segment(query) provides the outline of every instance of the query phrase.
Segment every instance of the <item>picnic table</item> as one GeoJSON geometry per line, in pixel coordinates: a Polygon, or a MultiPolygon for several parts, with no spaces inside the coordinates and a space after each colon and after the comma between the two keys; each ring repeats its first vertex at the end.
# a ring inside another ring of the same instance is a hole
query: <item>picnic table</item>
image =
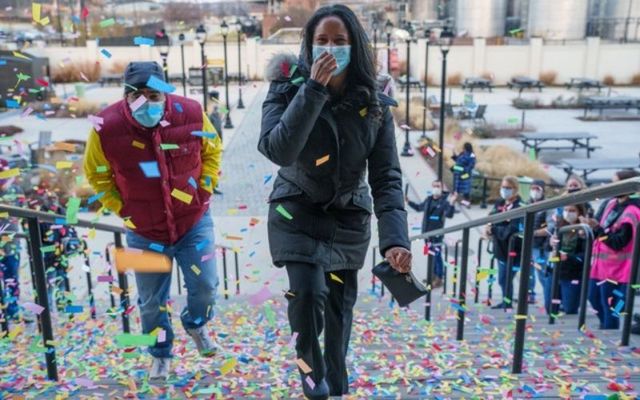
{"type": "Polygon", "coordinates": [[[631,169],[640,167],[640,157],[631,157],[627,158],[596,158],[587,160],[583,159],[566,159],[562,161],[563,169],[567,174],[567,178],[577,170],[582,171],[582,175],[585,181],[589,181],[588,175],[599,170],[612,170],[631,169]]]}
{"type": "MultiPolygon", "coordinates": [[[[424,86],[423,82],[415,78],[410,77],[412,78],[409,78],[409,82],[408,86],[411,87],[409,88],[414,87],[420,90],[422,90],[424,86]]],[[[407,85],[407,80],[406,76],[405,76],[398,78],[398,83],[400,91],[404,91],[406,89],[407,85]]]]}
{"type": "Polygon", "coordinates": [[[615,96],[611,97],[605,96],[590,96],[583,100],[584,116],[586,119],[588,111],[595,110],[599,110],[600,116],[602,116],[604,109],[624,109],[625,111],[633,108],[637,109],[640,115],[640,98],[628,96],[615,96]]]}
{"type": "Polygon", "coordinates": [[[532,78],[526,77],[515,77],[507,83],[508,88],[515,88],[519,89],[519,94],[521,94],[524,89],[530,89],[537,88],[541,92],[544,86],[541,81],[532,78]]]}
{"type": "Polygon", "coordinates": [[[595,79],[585,78],[571,78],[569,82],[565,84],[566,88],[569,89],[576,88],[580,91],[587,89],[596,89],[600,92],[603,87],[604,87],[600,81],[595,79]]]}
{"type": "Polygon", "coordinates": [[[534,149],[536,158],[541,150],[556,149],[554,150],[571,149],[574,153],[576,149],[587,149],[587,157],[590,158],[590,153],[600,147],[591,145],[590,140],[598,138],[597,136],[586,132],[535,132],[533,133],[524,133],[520,134],[520,139],[523,144],[525,153],[528,148],[534,149]],[[544,146],[543,144],[552,141],[565,141],[570,143],[570,145],[560,146],[544,146]]]}
{"type": "Polygon", "coordinates": [[[462,90],[469,88],[472,93],[475,88],[484,89],[488,89],[492,93],[493,86],[491,80],[483,78],[475,77],[470,77],[472,78],[467,78],[463,81],[462,86],[462,90]]]}

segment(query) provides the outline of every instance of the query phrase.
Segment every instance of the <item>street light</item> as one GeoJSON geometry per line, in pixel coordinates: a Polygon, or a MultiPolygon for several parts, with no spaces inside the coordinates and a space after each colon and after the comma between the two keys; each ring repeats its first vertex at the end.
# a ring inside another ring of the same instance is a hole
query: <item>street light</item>
{"type": "Polygon", "coordinates": [[[373,50],[374,62],[374,66],[377,72],[378,65],[377,62],[377,32],[379,28],[378,19],[377,21],[377,16],[374,12],[372,15],[373,20],[372,24],[373,30],[373,50]]]}
{"type": "Polygon", "coordinates": [[[184,47],[185,37],[184,33],[180,33],[178,37],[179,43],[180,43],[181,53],[182,74],[182,78],[183,94],[185,98],[187,96],[186,91],[186,79],[185,64],[184,47]]]}
{"type": "Polygon", "coordinates": [[[443,176],[443,162],[444,140],[445,110],[445,101],[446,79],[446,68],[447,56],[450,46],[450,37],[445,37],[440,39],[440,48],[442,55],[442,65],[441,88],[440,111],[439,143],[440,149],[438,163],[438,180],[442,182],[443,176]]]}
{"type": "Polygon", "coordinates": [[[425,33],[426,40],[425,61],[424,89],[423,96],[423,120],[422,133],[421,137],[422,139],[426,138],[426,127],[428,103],[427,98],[428,76],[428,69],[429,51],[431,30],[426,28],[425,33]]]}
{"type": "Polygon", "coordinates": [[[196,30],[196,38],[199,43],[201,47],[202,78],[203,104],[204,112],[207,113],[207,99],[208,95],[206,73],[207,75],[207,64],[204,47],[206,41],[207,33],[203,25],[201,23],[196,30]]]}
{"type": "Polygon", "coordinates": [[[161,58],[162,58],[163,70],[164,74],[165,82],[169,82],[167,61],[168,55],[170,48],[169,38],[166,33],[164,27],[161,31],[161,36],[158,41],[159,46],[158,46],[161,58]]]}
{"type": "Polygon", "coordinates": [[[391,74],[391,60],[390,62],[391,50],[390,46],[391,44],[391,37],[393,30],[393,23],[388,19],[385,25],[385,31],[387,38],[387,72],[390,76],[391,74]]]}
{"type": "Polygon", "coordinates": [[[240,20],[236,20],[237,30],[237,35],[238,57],[238,72],[239,98],[238,102],[237,109],[244,109],[245,107],[243,103],[242,96],[242,78],[241,55],[241,44],[242,26],[240,20]]]}
{"type": "Polygon", "coordinates": [[[224,69],[225,91],[226,109],[225,123],[224,128],[232,129],[233,127],[230,117],[229,93],[228,86],[228,78],[227,55],[227,36],[229,32],[229,27],[224,19],[220,27],[223,38],[224,60],[224,69]]]}
{"type": "Polygon", "coordinates": [[[409,141],[409,134],[410,126],[409,128],[410,116],[410,69],[410,56],[411,42],[414,40],[413,35],[414,31],[411,23],[407,22],[406,26],[407,36],[405,41],[407,46],[406,50],[407,54],[406,69],[405,82],[406,97],[405,118],[405,142],[400,156],[409,157],[413,156],[413,152],[409,141]]]}

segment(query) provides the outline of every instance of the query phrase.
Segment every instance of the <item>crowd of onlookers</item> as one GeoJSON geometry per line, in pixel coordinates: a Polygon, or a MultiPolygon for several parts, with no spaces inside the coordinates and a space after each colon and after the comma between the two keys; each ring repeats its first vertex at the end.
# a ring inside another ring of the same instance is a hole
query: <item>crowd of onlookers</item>
{"type": "MultiPolygon", "coordinates": [[[[630,276],[635,230],[640,220],[640,199],[636,193],[603,200],[596,210],[590,203],[572,204],[557,209],[537,212],[534,219],[534,237],[532,245],[532,267],[529,282],[529,303],[538,302],[536,287],[542,287],[542,301],[547,312],[556,316],[560,312],[567,314],[576,314],[579,309],[581,286],[587,285],[589,303],[597,315],[602,329],[618,329],[630,276]],[[585,283],[582,278],[587,242],[586,235],[592,235],[591,262],[590,275],[585,283]],[[577,229],[561,230],[564,226],[582,224],[589,229],[577,229]],[[553,270],[557,269],[557,288],[553,295],[553,270]]],[[[446,218],[452,218],[455,212],[456,204],[460,199],[468,207],[471,191],[471,178],[476,161],[471,144],[465,143],[463,152],[454,156],[452,193],[445,192],[442,181],[433,181],[430,193],[424,201],[418,203],[407,200],[408,204],[413,210],[423,212],[422,232],[432,231],[444,227],[446,218]]],[[[501,300],[491,306],[497,309],[513,309],[513,291],[515,278],[520,269],[523,223],[522,217],[487,225],[482,234],[491,240],[492,253],[497,263],[497,282],[502,291],[501,300]]],[[[499,214],[526,205],[545,200],[547,186],[544,180],[532,180],[527,200],[520,195],[520,182],[516,177],[506,176],[501,181],[499,196],[490,214],[499,214]]],[[[424,240],[429,254],[434,256],[434,278],[431,284],[433,289],[442,286],[445,271],[442,256],[443,237],[439,236],[424,240]]],[[[573,175],[567,180],[562,194],[569,194],[585,189],[586,185],[580,177],[573,175]]],[[[615,182],[640,176],[635,170],[620,170],[611,178],[615,182]]],[[[640,333],[640,316],[635,315],[632,333],[640,333]]]]}

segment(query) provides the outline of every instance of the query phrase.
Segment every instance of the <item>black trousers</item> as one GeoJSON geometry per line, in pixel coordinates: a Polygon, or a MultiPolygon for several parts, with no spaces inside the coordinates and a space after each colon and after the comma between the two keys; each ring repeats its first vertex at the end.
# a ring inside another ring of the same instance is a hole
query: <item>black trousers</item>
{"type": "Polygon", "coordinates": [[[348,393],[348,377],[346,359],[353,318],[353,310],[357,297],[357,270],[342,270],[332,272],[342,283],[334,279],[319,266],[305,263],[294,262],[286,265],[290,287],[290,293],[286,295],[288,302],[288,315],[292,333],[297,333],[296,351],[297,357],[303,359],[312,370],[310,374],[314,382],[318,383],[325,377],[330,389],[330,395],[339,396],[348,393]],[[325,328],[324,339],[324,356],[320,347],[319,336],[325,328]]]}

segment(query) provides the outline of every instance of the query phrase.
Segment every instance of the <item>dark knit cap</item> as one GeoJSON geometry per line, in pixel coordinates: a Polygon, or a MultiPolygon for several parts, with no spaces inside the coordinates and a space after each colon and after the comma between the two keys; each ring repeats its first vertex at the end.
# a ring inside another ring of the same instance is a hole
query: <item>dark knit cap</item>
{"type": "Polygon", "coordinates": [[[125,94],[135,91],[139,89],[145,88],[150,77],[154,76],[164,82],[164,74],[161,66],[155,62],[130,62],[127,67],[124,74],[125,90],[125,94]]]}
{"type": "Polygon", "coordinates": [[[545,181],[540,179],[536,179],[532,181],[531,185],[534,186],[538,186],[544,189],[546,185],[545,181]]]}

